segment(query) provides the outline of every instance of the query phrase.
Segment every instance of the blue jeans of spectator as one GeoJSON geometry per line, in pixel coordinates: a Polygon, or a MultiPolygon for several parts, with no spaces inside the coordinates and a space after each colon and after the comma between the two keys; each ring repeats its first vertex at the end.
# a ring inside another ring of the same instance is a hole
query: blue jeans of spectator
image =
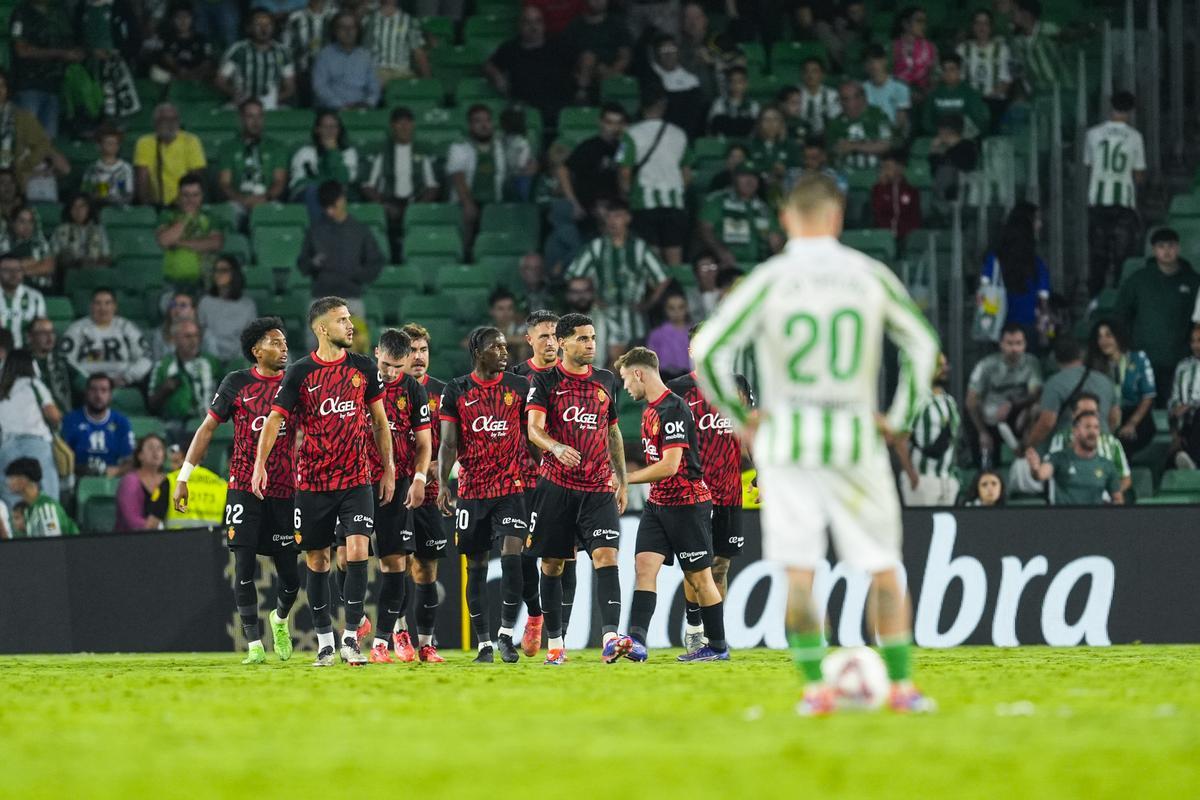
{"type": "Polygon", "coordinates": [[[237,3],[232,0],[220,0],[216,3],[209,0],[200,0],[192,4],[195,15],[195,24],[197,32],[211,41],[215,40],[222,48],[231,45],[239,39],[238,23],[240,18],[240,11],[237,3]]]}
{"type": "Polygon", "coordinates": [[[548,216],[550,231],[544,245],[543,256],[545,263],[550,271],[552,280],[557,281],[561,280],[561,273],[571,262],[582,246],[582,242],[571,203],[564,199],[556,199],[549,205],[548,216]]]}
{"type": "MultiPolygon", "coordinates": [[[[34,115],[42,126],[51,141],[55,140],[58,134],[59,125],[60,103],[58,95],[54,93],[37,90],[26,89],[19,91],[15,94],[14,101],[16,105],[34,115]]],[[[19,187],[23,191],[25,187],[19,187]]]]}
{"type": "MultiPolygon", "coordinates": [[[[35,459],[41,467],[43,475],[40,485],[42,493],[57,501],[60,501],[60,483],[53,455],[51,442],[32,435],[5,436],[0,448],[0,474],[15,460],[26,457],[35,459]]],[[[11,510],[22,498],[9,491],[5,481],[4,488],[0,492],[0,496],[11,510]]]]}

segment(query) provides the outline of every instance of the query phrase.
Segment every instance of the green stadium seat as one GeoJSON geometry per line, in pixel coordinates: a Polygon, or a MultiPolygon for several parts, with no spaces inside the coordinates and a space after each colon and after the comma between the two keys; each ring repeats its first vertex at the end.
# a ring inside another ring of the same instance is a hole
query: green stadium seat
{"type": "Polygon", "coordinates": [[[40,202],[32,204],[40,228],[48,237],[55,227],[62,222],[63,207],[61,203],[55,202],[40,202]]]}
{"type": "Polygon", "coordinates": [[[1200,493],[1200,470],[1171,470],[1164,472],[1158,490],[1158,494],[1175,494],[1200,493]]]}
{"type": "Polygon", "coordinates": [[[887,263],[894,262],[896,253],[896,244],[895,239],[890,230],[880,229],[866,229],[860,230],[844,231],[841,238],[842,243],[849,247],[859,250],[874,258],[887,263]]]}
{"type": "Polygon", "coordinates": [[[1168,214],[1169,224],[1174,220],[1185,218],[1195,218],[1200,217],[1200,193],[1193,194],[1182,194],[1174,196],[1170,203],[1168,214]]]}
{"type": "Polygon", "coordinates": [[[799,70],[804,61],[814,57],[820,59],[828,70],[829,59],[825,44],[818,42],[783,41],[776,41],[771,50],[771,64],[772,74],[785,77],[789,77],[799,70]]]}
{"type": "Polygon", "coordinates": [[[599,109],[591,106],[574,106],[561,109],[558,122],[560,131],[585,131],[591,136],[597,129],[599,114],[599,109]]]}
{"type": "Polygon", "coordinates": [[[633,440],[641,440],[642,407],[637,404],[627,403],[619,407],[618,418],[618,426],[623,438],[633,440]]]}
{"type": "Polygon", "coordinates": [[[266,203],[253,207],[250,217],[251,229],[272,226],[288,227],[306,226],[309,221],[307,210],[305,206],[301,204],[266,203]]]}
{"type": "Polygon", "coordinates": [[[401,300],[399,312],[399,318],[403,321],[420,320],[422,324],[427,324],[427,320],[437,319],[446,320],[452,320],[455,310],[448,298],[440,296],[426,296],[408,295],[401,300]]]}
{"type": "Polygon", "coordinates": [[[796,81],[777,75],[770,75],[754,74],[749,77],[748,92],[751,98],[762,104],[773,103],[781,90],[787,87],[795,85],[796,81]]]}
{"type": "Polygon", "coordinates": [[[265,127],[266,135],[272,138],[278,138],[279,133],[283,131],[302,131],[306,133],[310,132],[314,123],[314,114],[311,110],[303,109],[280,108],[276,110],[265,112],[265,127]]]}
{"type": "MultiPolygon", "coordinates": [[[[225,102],[226,98],[209,82],[204,82],[181,80],[174,80],[167,86],[167,100],[176,104],[182,104],[203,103],[217,105],[225,102]]],[[[146,103],[146,95],[142,94],[143,99],[146,103]]]]}
{"type": "Polygon", "coordinates": [[[496,18],[507,18],[512,19],[515,23],[519,16],[520,10],[519,6],[511,2],[511,0],[478,0],[475,4],[475,14],[487,15],[496,18]]]}
{"type": "Polygon", "coordinates": [[[64,292],[69,295],[79,291],[90,291],[100,287],[119,288],[126,285],[121,272],[114,268],[92,268],[90,269],[74,269],[67,272],[64,279],[64,292]]]}
{"type": "Polygon", "coordinates": [[[455,104],[460,108],[465,108],[476,102],[492,102],[503,101],[503,97],[485,77],[467,77],[462,79],[454,89],[455,104]]]}
{"type": "Polygon", "coordinates": [[[1034,496],[1018,496],[1007,499],[1007,506],[1012,507],[1043,507],[1047,504],[1045,498],[1034,496]]]}
{"type": "Polygon", "coordinates": [[[1121,285],[1127,280],[1129,276],[1146,265],[1146,258],[1138,256],[1126,259],[1123,263],[1121,271],[1120,279],[1121,285]]]}
{"type": "Polygon", "coordinates": [[[602,80],[600,92],[600,100],[607,102],[615,102],[621,104],[629,114],[636,113],[640,100],[640,88],[635,78],[627,76],[614,76],[602,80]]]}
{"type": "Polygon", "coordinates": [[[494,15],[485,13],[479,13],[467,18],[464,27],[464,41],[471,42],[476,42],[482,39],[504,39],[514,36],[517,31],[516,21],[511,15],[505,14],[494,15]]]}
{"type": "Polygon", "coordinates": [[[126,415],[146,415],[146,405],[141,390],[131,387],[122,387],[114,390],[112,396],[112,406],[126,415]]]}
{"type": "Polygon", "coordinates": [[[152,207],[146,206],[106,206],[101,211],[100,220],[111,237],[113,231],[119,228],[142,228],[153,227],[157,225],[158,215],[152,207]]]}
{"type": "Polygon", "coordinates": [[[70,298],[63,296],[46,296],[45,300],[48,318],[55,324],[55,329],[59,330],[60,325],[64,326],[75,320],[75,312],[70,298]]]}
{"type": "Polygon", "coordinates": [[[384,88],[384,100],[385,108],[390,109],[402,104],[411,107],[415,105],[426,106],[433,104],[441,104],[445,96],[445,88],[440,80],[433,78],[409,78],[389,81],[384,88]]]}
{"type": "Polygon", "coordinates": [[[1149,468],[1142,466],[1132,468],[1131,472],[1132,486],[1134,493],[1140,502],[1155,495],[1153,472],[1149,468]]]}
{"type": "Polygon", "coordinates": [[[232,131],[238,130],[239,123],[237,111],[221,106],[214,106],[206,102],[179,104],[181,119],[185,122],[184,127],[189,131],[196,134],[203,139],[212,134],[227,134],[232,131]]]}
{"type": "Polygon", "coordinates": [[[140,228],[131,228],[118,228],[108,232],[111,247],[114,256],[118,259],[124,256],[156,256],[161,258],[162,252],[155,238],[156,232],[152,227],[140,228]]]}
{"type": "Polygon", "coordinates": [[[440,269],[435,274],[437,282],[436,291],[443,293],[455,293],[465,290],[473,290],[480,289],[490,291],[495,287],[496,279],[494,272],[484,265],[480,264],[473,265],[463,265],[440,269]]]}
{"type": "Polygon", "coordinates": [[[203,211],[207,214],[218,229],[224,231],[232,231],[236,229],[236,225],[233,207],[228,203],[219,203],[215,204],[207,204],[203,207],[203,211]]]}
{"type": "Polygon", "coordinates": [[[454,310],[454,318],[465,325],[474,325],[486,318],[488,309],[487,300],[491,292],[490,288],[455,288],[447,295],[443,293],[442,297],[448,300],[454,310]]]}
{"type": "Polygon", "coordinates": [[[458,230],[462,229],[462,207],[456,203],[414,203],[406,208],[404,223],[405,232],[416,228],[444,227],[458,230]]]}
{"type": "Polygon", "coordinates": [[[156,434],[163,435],[164,431],[164,422],[160,418],[146,415],[135,415],[131,414],[129,417],[132,431],[135,437],[139,439],[144,436],[152,433],[156,434]]]}
{"type": "Polygon", "coordinates": [[[439,162],[444,160],[446,152],[450,145],[462,139],[464,135],[457,126],[453,128],[429,129],[422,129],[418,127],[415,136],[416,141],[428,151],[437,154],[439,162]]]}
{"type": "Polygon", "coordinates": [[[506,231],[482,231],[476,238],[474,245],[474,256],[476,260],[489,257],[518,257],[523,254],[529,249],[528,240],[526,236],[519,237],[506,231]]]}
{"type": "Polygon", "coordinates": [[[458,231],[449,228],[439,227],[426,229],[414,229],[409,231],[404,240],[405,262],[423,258],[436,258],[462,260],[462,238],[458,231]]]}
{"type": "Polygon", "coordinates": [[[453,347],[437,351],[432,358],[437,364],[437,368],[444,376],[455,376],[464,375],[471,371],[472,365],[470,356],[460,345],[461,336],[454,343],[453,347]]]}
{"type": "Polygon", "coordinates": [[[523,286],[519,273],[519,263],[520,259],[507,256],[490,256],[481,258],[476,258],[475,265],[489,269],[495,277],[495,285],[504,287],[517,294],[519,302],[523,301],[523,286]]]}
{"type": "Polygon", "coordinates": [[[424,281],[421,272],[416,267],[410,266],[394,265],[384,267],[379,276],[371,285],[371,290],[395,290],[420,293],[424,287],[424,281]]]}
{"type": "Polygon", "coordinates": [[[696,280],[695,273],[691,267],[684,265],[685,266],[668,267],[668,274],[682,286],[686,288],[695,286],[697,282],[696,280]]]}
{"type": "Polygon", "coordinates": [[[738,47],[742,50],[748,64],[760,67],[765,67],[767,60],[767,53],[763,43],[756,41],[738,43],[738,47]]]}
{"type": "Polygon", "coordinates": [[[79,480],[76,487],[75,497],[78,509],[82,511],[88,502],[97,497],[108,497],[115,498],[119,482],[119,478],[100,476],[83,476],[79,480]]]}
{"type": "Polygon", "coordinates": [[[428,40],[431,36],[434,40],[431,44],[435,46],[451,42],[454,36],[455,21],[449,17],[435,16],[427,16],[420,19],[422,31],[428,40]]]}
{"type": "Polygon", "coordinates": [[[442,80],[448,94],[452,94],[455,86],[461,79],[471,77],[480,77],[482,73],[482,64],[489,53],[483,52],[480,47],[469,43],[461,45],[440,45],[430,50],[429,55],[433,74],[442,80]]]}
{"type": "Polygon", "coordinates": [[[256,262],[260,268],[295,268],[303,245],[304,230],[299,228],[267,227],[254,229],[252,235],[252,244],[256,262]]]}
{"type": "Polygon", "coordinates": [[[484,205],[480,227],[481,232],[504,232],[517,236],[532,234],[535,239],[540,233],[540,213],[537,206],[531,203],[500,203],[484,205]]]}
{"type": "Polygon", "coordinates": [[[246,290],[260,290],[268,294],[274,294],[279,287],[279,282],[274,268],[257,265],[252,265],[243,269],[246,290]]]}
{"type": "Polygon", "coordinates": [[[351,138],[357,140],[364,136],[383,136],[389,128],[390,111],[386,109],[354,109],[341,112],[340,117],[351,138]]]}
{"type": "Polygon", "coordinates": [[[1191,505],[1200,504],[1200,493],[1178,493],[1160,494],[1143,499],[1139,497],[1137,505],[1191,505]]]}
{"type": "Polygon", "coordinates": [[[387,220],[385,211],[382,205],[375,203],[353,203],[348,206],[349,214],[360,222],[370,227],[386,230],[387,226],[387,220]]]}
{"type": "Polygon", "coordinates": [[[1116,289],[1109,288],[1101,291],[1096,300],[1097,305],[1094,314],[1101,314],[1112,311],[1116,306],[1117,297],[1118,293],[1116,289]]]}
{"type": "Polygon", "coordinates": [[[244,234],[225,232],[222,252],[232,255],[237,257],[242,264],[249,264],[253,256],[253,251],[251,247],[250,241],[244,234]]]}

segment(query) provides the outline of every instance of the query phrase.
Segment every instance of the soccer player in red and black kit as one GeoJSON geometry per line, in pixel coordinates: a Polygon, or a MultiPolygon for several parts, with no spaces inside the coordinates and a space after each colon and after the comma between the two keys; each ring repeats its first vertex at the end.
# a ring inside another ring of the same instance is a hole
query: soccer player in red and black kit
{"type": "MultiPolygon", "coordinates": [[[[388,329],[381,334],[375,351],[376,363],[384,383],[383,401],[391,434],[396,477],[397,495],[406,497],[404,503],[376,504],[374,524],[381,575],[374,640],[369,657],[371,663],[394,663],[388,652],[388,635],[392,636],[399,661],[410,662],[416,658],[407,630],[393,633],[393,627],[406,604],[407,571],[410,554],[414,551],[410,512],[424,503],[428,467],[431,459],[430,409],[426,391],[415,378],[401,371],[410,350],[410,338],[400,330],[388,329]]],[[[382,468],[377,450],[367,448],[372,476],[379,475],[382,468]]]]}
{"type": "MultiPolygon", "coordinates": [[[[743,446],[729,418],[721,415],[702,393],[693,372],[669,381],[666,386],[676,394],[684,398],[697,422],[700,461],[704,472],[704,479],[713,496],[712,530],[713,538],[712,574],[722,598],[726,597],[731,560],[740,554],[744,545],[742,518],[743,491],[741,478],[742,470],[743,446]]],[[[704,646],[704,630],[699,604],[690,584],[685,584],[685,622],[684,645],[689,652],[695,652],[704,646]]],[[[746,406],[754,406],[751,388],[745,376],[734,375],[746,406]]],[[[700,326],[694,326],[689,333],[690,339],[694,337],[700,326]]]]}
{"type": "Polygon", "coordinates": [[[561,363],[552,370],[534,375],[527,403],[528,435],[531,442],[546,452],[542,462],[530,520],[530,552],[542,558],[541,596],[548,639],[547,664],[561,664],[567,661],[562,636],[562,587],[560,578],[565,560],[574,557],[576,547],[587,549],[594,567],[604,643],[602,658],[607,664],[616,662],[632,650],[634,640],[617,632],[620,617],[621,597],[617,560],[620,534],[619,517],[628,503],[623,443],[617,423],[618,381],[610,371],[593,368],[597,340],[591,318],[574,312],[559,319],[555,331],[564,355],[561,363]]]}
{"type": "MultiPolygon", "coordinates": [[[[532,311],[527,317],[525,338],[533,353],[530,358],[511,367],[510,372],[524,377],[531,382],[534,375],[552,370],[559,362],[556,329],[559,316],[545,309],[532,311]]],[[[522,555],[522,594],[527,606],[528,616],[521,643],[522,651],[530,658],[540,651],[543,619],[540,601],[540,575],[537,565],[537,557],[527,552],[522,555]]],[[[541,459],[541,451],[534,448],[525,448],[522,458],[522,477],[527,512],[531,511],[541,459]]],[[[563,588],[563,630],[565,636],[575,591],[575,559],[566,560],[560,580],[563,588]]]]}
{"type": "Polygon", "coordinates": [[[194,435],[179,473],[174,493],[174,507],[183,514],[188,504],[188,479],[196,464],[203,462],[217,427],[232,418],[234,431],[225,514],[228,544],[235,557],[235,599],[249,653],[243,664],[262,663],[266,657],[259,630],[259,601],[255,584],[258,553],[272,558],[279,586],[275,608],[269,617],[274,639],[273,648],[280,660],[288,660],[294,651],[287,620],[300,587],[292,516],[293,478],[293,444],[288,432],[266,463],[268,483],[264,498],[257,497],[250,491],[257,439],[281,382],[288,353],[284,322],[275,316],[253,320],[241,333],[242,352],[255,366],[229,373],[222,381],[205,418],[194,435]]]}
{"type": "Polygon", "coordinates": [[[501,538],[502,604],[497,645],[503,662],[514,663],[520,657],[512,639],[522,597],[522,549],[528,528],[521,471],[521,451],[527,447],[523,429],[527,381],[506,371],[508,358],[505,334],[493,327],[480,327],[472,331],[467,342],[475,365],[472,372],[451,381],[443,392],[440,413],[441,426],[439,507],[446,516],[454,515],[457,547],[467,560],[466,602],[478,644],[477,663],[492,663],[493,655],[486,592],[489,557],[495,538],[501,538]],[[450,473],[456,458],[460,465],[457,501],[450,490],[450,473]]]}
{"type": "MultiPolygon", "coordinates": [[[[330,597],[329,570],[336,525],[340,523],[346,532],[348,565],[344,591],[347,621],[361,620],[367,587],[367,561],[375,511],[368,451],[371,428],[380,457],[379,498],[382,506],[392,502],[395,484],[391,439],[383,403],[384,385],[376,365],[366,356],[349,352],[355,333],[345,299],[327,296],[313,301],[307,318],[319,344],[316,350],[298,361],[286,373],[259,438],[251,489],[260,499],[270,487],[266,466],[282,423],[292,415],[305,436],[297,454],[294,526],[310,572],[306,588],[318,639],[318,656],[313,666],[332,666],[336,647],[329,610],[330,597]],[[361,410],[366,406],[370,412],[370,424],[361,410]]],[[[343,633],[339,654],[350,665],[365,664],[353,629],[343,633]]]]}
{"type": "Polygon", "coordinates": [[[636,644],[628,657],[636,661],[646,661],[645,637],[656,605],[656,579],[664,563],[671,565],[677,557],[687,583],[700,601],[702,615],[709,640],[707,647],[678,656],[680,662],[729,660],[724,634],[722,598],[712,577],[711,494],[704,480],[700,461],[696,422],[685,400],[669,389],[660,376],[658,355],[645,347],[635,347],[614,362],[627,391],[635,401],[648,401],[642,417],[641,434],[646,466],[629,474],[629,482],[653,484],[639,525],[636,549],[636,584],[630,618],[630,633],[636,644]]]}
{"type": "MultiPolygon", "coordinates": [[[[439,604],[437,586],[438,562],[445,557],[448,536],[444,520],[437,507],[439,487],[437,476],[437,460],[440,443],[440,430],[437,421],[441,398],[445,383],[428,374],[431,341],[429,331],[421,325],[409,322],[400,329],[410,338],[410,350],[402,370],[423,386],[429,398],[432,456],[423,504],[410,512],[415,541],[411,569],[415,590],[415,612],[418,637],[418,658],[425,663],[441,663],[445,661],[438,653],[433,640],[437,609],[439,604]]],[[[407,635],[407,621],[402,613],[398,619],[401,633],[407,635]]]]}

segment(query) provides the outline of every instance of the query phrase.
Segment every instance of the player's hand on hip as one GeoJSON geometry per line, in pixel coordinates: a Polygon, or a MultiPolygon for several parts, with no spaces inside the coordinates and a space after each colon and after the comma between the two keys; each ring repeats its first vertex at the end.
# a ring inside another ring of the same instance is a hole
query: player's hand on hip
{"type": "Polygon", "coordinates": [[[404,506],[409,509],[414,509],[420,507],[424,501],[426,483],[423,481],[413,481],[409,487],[404,506]]]}
{"type": "Polygon", "coordinates": [[[552,453],[559,462],[565,466],[570,467],[577,467],[581,462],[581,456],[579,452],[573,448],[561,443],[559,443],[552,448],[552,453]]]}
{"type": "Polygon", "coordinates": [[[394,473],[390,470],[385,470],[385,474],[380,477],[379,494],[380,504],[385,505],[389,503],[393,500],[395,492],[395,478],[394,473]]]}
{"type": "Polygon", "coordinates": [[[436,502],[438,508],[444,516],[449,517],[454,516],[455,504],[455,500],[451,494],[449,488],[441,484],[436,502]]]}
{"type": "Polygon", "coordinates": [[[181,481],[177,481],[174,492],[174,506],[175,510],[181,513],[186,513],[189,498],[188,491],[188,483],[181,481]]]}
{"type": "Polygon", "coordinates": [[[260,466],[256,464],[252,475],[251,484],[251,490],[255,497],[261,500],[264,499],[264,494],[267,483],[267,475],[265,466],[260,466]]]}
{"type": "Polygon", "coordinates": [[[628,486],[622,483],[617,485],[615,493],[615,498],[619,515],[620,514],[624,514],[628,504],[628,486]]]}

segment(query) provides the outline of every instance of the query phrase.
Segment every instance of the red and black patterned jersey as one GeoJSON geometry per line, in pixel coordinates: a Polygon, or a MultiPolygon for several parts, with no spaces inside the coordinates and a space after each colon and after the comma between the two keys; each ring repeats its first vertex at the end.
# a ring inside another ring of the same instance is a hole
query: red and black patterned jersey
{"type": "MultiPolygon", "coordinates": [[[[527,489],[533,488],[536,484],[541,460],[540,456],[536,457],[527,446],[522,457],[522,475],[524,484],[527,489]]],[[[510,372],[523,377],[531,384],[534,375],[550,371],[555,367],[538,367],[531,358],[510,368],[510,372]]]]}
{"type": "Polygon", "coordinates": [[[657,399],[648,403],[642,417],[641,438],[647,465],[660,462],[666,451],[673,448],[683,448],[681,462],[675,474],[651,484],[648,501],[663,506],[689,505],[709,501],[713,498],[704,480],[699,454],[696,422],[685,400],[668,389],[657,399]]]}
{"type": "MultiPolygon", "coordinates": [[[[401,478],[411,478],[414,473],[414,462],[416,455],[416,432],[431,428],[431,423],[428,399],[425,390],[415,379],[408,375],[402,375],[393,382],[384,384],[383,402],[391,434],[396,477],[401,478]]],[[[374,480],[383,472],[377,447],[373,444],[367,448],[371,475],[374,480]]]]}
{"type": "Polygon", "coordinates": [[[577,467],[567,467],[550,454],[543,456],[539,476],[566,488],[591,492],[611,491],[612,470],[608,449],[609,428],[617,424],[617,397],[621,386],[612,372],[589,367],[586,373],[575,375],[566,372],[561,364],[554,369],[534,375],[526,404],[527,410],[538,409],[546,413],[545,430],[551,438],[575,449],[583,458],[577,467]]]}
{"type": "MultiPolygon", "coordinates": [[[[438,422],[441,397],[446,384],[438,379],[432,377],[426,373],[419,381],[427,393],[430,413],[431,427],[431,440],[432,452],[431,463],[437,461],[440,444],[440,426],[438,422]]],[[[439,488],[439,481],[434,477],[430,477],[427,482],[424,503],[435,506],[439,488]]]]}
{"type": "Polygon", "coordinates": [[[525,378],[506,372],[485,383],[472,373],[453,380],[446,386],[441,399],[440,420],[456,425],[458,437],[459,484],[458,493],[464,499],[495,498],[524,491],[519,453],[527,448],[524,432],[525,395],[529,390],[525,378]]]}
{"type": "Polygon", "coordinates": [[[303,491],[329,492],[368,484],[372,481],[367,452],[374,449],[369,413],[365,413],[371,403],[383,395],[384,386],[375,363],[365,355],[345,352],[340,359],[330,362],[322,361],[314,352],[299,360],[287,370],[272,408],[293,421],[293,426],[301,429],[305,435],[296,457],[296,489],[303,491]]]}
{"type": "MultiPolygon", "coordinates": [[[[742,506],[741,455],[742,450],[740,440],[734,432],[730,418],[721,415],[702,393],[692,373],[669,381],[667,385],[670,390],[684,399],[695,417],[699,444],[699,455],[705,482],[710,489],[715,506],[742,506]]],[[[753,398],[747,379],[737,374],[736,379],[740,390],[748,400],[748,404],[753,405],[753,398]]]]}
{"type": "MultiPolygon", "coordinates": [[[[283,379],[283,373],[273,377],[262,376],[254,367],[230,373],[223,379],[207,413],[220,424],[232,419],[234,426],[233,447],[229,463],[229,489],[250,491],[258,438],[283,379]]],[[[291,498],[294,493],[294,476],[293,472],[294,450],[293,438],[285,422],[280,428],[278,437],[266,464],[268,481],[264,496],[276,498],[291,498]]]]}

